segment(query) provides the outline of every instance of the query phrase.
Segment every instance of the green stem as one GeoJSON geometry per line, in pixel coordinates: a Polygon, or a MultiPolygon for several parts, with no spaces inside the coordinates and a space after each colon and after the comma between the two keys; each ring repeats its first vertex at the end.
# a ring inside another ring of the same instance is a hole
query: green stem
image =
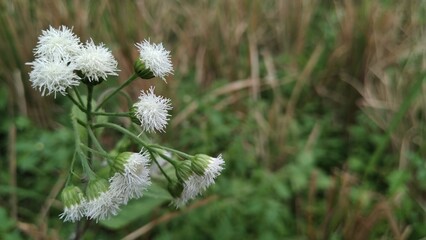
{"type": "Polygon", "coordinates": [[[110,94],[106,97],[104,99],[96,108],[95,110],[99,110],[103,105],[106,101],[107,101],[122,89],[128,85],[139,76],[135,73],[133,75],[129,77],[129,79],[124,82],[121,86],[116,89],[110,94]]]}
{"type": "Polygon", "coordinates": [[[76,119],[76,123],[77,123],[82,126],[85,127],[88,125],[83,121],[79,119],[76,119]]]}
{"type": "Polygon", "coordinates": [[[71,176],[75,175],[74,174],[74,170],[73,172],[74,166],[74,165],[76,157],[76,152],[74,152],[70,167],[67,179],[65,185],[66,186],[68,186],[71,180],[71,176]]]}
{"type": "Polygon", "coordinates": [[[96,175],[91,168],[89,162],[81,152],[80,151],[80,156],[83,170],[87,175],[90,181],[91,180],[96,179],[96,175]]]}
{"type": "Polygon", "coordinates": [[[194,157],[190,155],[183,152],[179,151],[175,149],[170,148],[163,146],[155,144],[151,144],[150,146],[149,144],[149,147],[161,149],[175,153],[183,157],[184,158],[188,159],[194,157]]]}
{"type": "MultiPolygon", "coordinates": [[[[128,108],[130,109],[133,103],[133,101],[130,96],[125,92],[121,91],[117,93],[121,95],[126,99],[128,108]]],[[[103,96],[107,96],[115,90],[116,89],[109,89],[105,91],[99,96],[99,99],[104,99],[105,97],[103,96]]],[[[100,107],[99,109],[101,109],[100,107]]]]}
{"type": "Polygon", "coordinates": [[[86,150],[99,155],[104,157],[107,158],[108,162],[110,159],[111,158],[113,157],[107,153],[103,151],[99,151],[89,148],[82,143],[80,143],[80,147],[84,148],[86,150]]]}
{"type": "Polygon", "coordinates": [[[127,135],[140,144],[144,147],[149,149],[149,145],[143,141],[136,135],[132,133],[126,129],[118,125],[112,123],[108,123],[108,122],[106,123],[100,123],[93,125],[93,128],[109,127],[123,133],[123,134],[127,135]]]}
{"type": "Polygon", "coordinates": [[[148,151],[151,157],[151,158],[156,164],[164,176],[165,176],[168,181],[168,182],[172,182],[171,178],[168,176],[161,166],[156,159],[154,155],[151,151],[148,151]]]}
{"type": "MultiPolygon", "coordinates": [[[[90,166],[92,159],[92,153],[88,150],[88,158],[84,155],[81,149],[80,144],[80,137],[77,128],[77,124],[81,124],[79,119],[72,117],[76,144],[76,153],[79,155],[82,166],[83,171],[90,181],[96,178],[96,174],[92,170],[90,166]]],[[[91,114],[93,87],[94,86],[88,85],[88,92],[86,110],[84,107],[83,101],[77,89],[75,87],[74,90],[81,104],[81,105],[70,96],[70,98],[79,108],[82,112],[86,113],[86,124],[82,123],[86,126],[86,130],[90,128],[92,120],[91,114]]],[[[85,230],[85,229],[80,230],[80,222],[77,222],[75,229],[75,238],[76,240],[81,238],[85,230]]],[[[87,141],[89,146],[91,146],[91,138],[88,133],[87,141]]],[[[85,222],[88,223],[89,221],[85,222]]]]}
{"type": "Polygon", "coordinates": [[[155,151],[157,154],[165,160],[172,164],[175,168],[177,165],[177,161],[174,160],[169,157],[160,151],[155,151]]]}
{"type": "Polygon", "coordinates": [[[80,106],[84,106],[84,103],[78,90],[76,86],[73,86],[73,89],[77,97],[78,102],[82,105],[80,106]]]}
{"type": "Polygon", "coordinates": [[[74,132],[75,142],[75,153],[77,153],[80,158],[81,164],[82,164],[83,172],[90,178],[88,179],[92,179],[96,177],[96,175],[91,169],[88,165],[86,156],[82,153],[80,146],[81,142],[80,141],[80,137],[77,128],[77,123],[79,120],[75,118],[72,119],[74,132]]]}
{"type": "MultiPolygon", "coordinates": [[[[89,133],[92,123],[92,104],[93,90],[93,86],[89,84],[87,86],[88,92],[87,101],[86,124],[87,122],[86,128],[89,133]]],[[[87,139],[87,146],[90,148],[92,148],[92,139],[90,135],[91,134],[88,134],[87,139]]],[[[89,165],[93,164],[92,163],[92,153],[89,151],[87,152],[88,156],[89,165]]]]}
{"type": "Polygon", "coordinates": [[[391,139],[392,134],[396,129],[408,110],[412,102],[420,91],[421,91],[424,78],[420,77],[411,87],[407,95],[396,114],[392,119],[388,129],[385,137],[380,143],[378,147],[371,157],[369,161],[363,177],[366,177],[373,172],[374,167],[382,156],[388,145],[391,139]]]}
{"type": "Polygon", "coordinates": [[[79,108],[82,112],[86,112],[86,109],[81,105],[72,97],[70,93],[66,94],[66,96],[79,108]]]}
{"type": "Polygon", "coordinates": [[[159,147],[151,147],[154,145],[148,144],[143,141],[136,135],[132,133],[126,129],[118,125],[111,123],[99,123],[94,125],[93,124],[93,128],[106,127],[108,127],[116,130],[123,133],[123,134],[127,135],[131,138],[136,142],[141,145],[145,148],[150,151],[153,151],[158,154],[166,160],[172,164],[175,165],[175,161],[164,155],[160,150],[155,150],[158,149],[162,149],[159,147]]]}
{"type": "Polygon", "coordinates": [[[121,117],[129,117],[130,112],[129,114],[129,112],[121,113],[117,113],[101,112],[92,112],[93,115],[101,115],[106,116],[121,117]]]}
{"type": "Polygon", "coordinates": [[[92,129],[91,128],[87,128],[89,134],[93,142],[99,151],[100,151],[104,154],[109,156],[108,154],[103,148],[96,137],[92,129]]]}

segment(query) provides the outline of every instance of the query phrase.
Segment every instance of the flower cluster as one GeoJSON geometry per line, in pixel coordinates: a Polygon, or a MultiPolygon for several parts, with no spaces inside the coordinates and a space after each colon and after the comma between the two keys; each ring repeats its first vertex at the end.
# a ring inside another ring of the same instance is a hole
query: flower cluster
{"type": "MultiPolygon", "coordinates": [[[[117,62],[109,49],[102,43],[96,45],[91,39],[85,43],[81,43],[79,37],[74,34],[70,28],[63,26],[56,29],[51,26],[48,30],[43,30],[34,51],[35,61],[26,63],[32,67],[30,75],[30,79],[32,86],[40,91],[43,96],[52,94],[56,97],[57,93],[65,95],[70,87],[79,85],[82,82],[97,84],[107,79],[108,76],[118,76],[117,62]]],[[[143,78],[151,78],[155,76],[165,80],[166,76],[173,73],[173,68],[170,58],[170,52],[164,49],[162,44],[152,44],[146,40],[136,45],[140,52],[139,66],[137,67],[139,75],[143,78]],[[151,77],[144,77],[148,75],[151,77]]]]}
{"type": "Polygon", "coordinates": [[[135,45],[140,53],[134,64],[134,74],[114,90],[100,94],[98,99],[93,89],[111,76],[118,76],[118,64],[112,53],[103,43],[95,44],[91,38],[83,44],[69,27],[62,26],[56,29],[52,27],[43,31],[34,50],[35,60],[27,64],[33,68],[28,77],[32,86],[40,91],[42,95],[67,95],[76,107],[80,110],[82,115],[72,113],[72,118],[76,142],[75,155],[81,162],[81,168],[75,167],[72,162],[68,180],[61,194],[64,209],[59,217],[65,221],[74,222],[86,218],[97,222],[118,214],[121,207],[133,199],[141,198],[151,185],[151,179],[168,182],[168,191],[172,197],[171,204],[179,208],[185,206],[190,200],[194,199],[211,186],[224,168],[224,161],[221,155],[213,157],[204,154],[190,155],[174,149],[151,143],[147,138],[146,134],[160,133],[164,132],[170,119],[172,107],[170,99],[154,94],[154,87],[141,91],[138,99],[126,113],[105,112],[101,108],[104,103],[137,78],[148,79],[157,77],[163,80],[174,71],[169,53],[161,43],[157,44],[145,40],[135,45]],[[97,128],[109,128],[118,131],[134,141],[133,143],[142,147],[140,153],[128,152],[116,153],[116,149],[106,151],[98,139],[100,132],[97,128]],[[109,117],[129,117],[134,124],[124,127],[108,121],[109,117]],[[80,95],[78,88],[81,82],[87,87],[87,96],[80,95]],[[99,159],[99,155],[106,164],[94,164],[93,161],[99,159]],[[95,115],[104,115],[109,116],[101,121],[95,115]],[[144,138],[132,131],[145,132],[144,138]],[[85,181],[84,187],[77,186],[85,181]],[[105,174],[109,169],[110,175],[105,174]]]}
{"type": "Polygon", "coordinates": [[[149,165],[149,159],[146,152],[136,153],[125,152],[118,155],[115,159],[112,168],[112,176],[108,181],[102,178],[97,178],[90,181],[87,187],[86,194],[83,194],[81,190],[75,186],[68,186],[61,192],[62,200],[65,206],[64,211],[60,216],[65,221],[77,221],[84,217],[98,221],[106,219],[118,213],[121,205],[126,204],[131,199],[136,199],[143,196],[143,192],[151,183],[148,167],[149,165]]]}
{"type": "Polygon", "coordinates": [[[62,26],[57,29],[52,27],[43,31],[34,50],[35,60],[27,64],[32,66],[32,70],[30,74],[30,79],[32,86],[40,91],[43,95],[49,95],[53,93],[55,97],[57,93],[65,95],[68,88],[74,86],[78,86],[80,82],[86,80],[99,82],[111,75],[117,75],[117,62],[110,51],[102,43],[96,47],[92,40],[83,45],[79,38],[68,27],[62,26]]]}
{"type": "MultiPolygon", "coordinates": [[[[70,221],[74,222],[86,217],[97,221],[107,219],[111,216],[117,215],[121,205],[125,205],[130,200],[142,197],[144,191],[151,185],[149,165],[150,160],[146,151],[139,153],[135,153],[125,152],[118,155],[115,159],[112,168],[112,177],[107,180],[100,178],[90,181],[85,194],[77,187],[72,185],[65,188],[62,192],[62,200],[65,206],[64,211],[59,217],[65,221],[70,221]]],[[[213,184],[223,169],[224,162],[221,155],[215,158],[202,154],[197,154],[189,160],[179,162],[176,171],[177,180],[169,182],[169,191],[174,198],[171,203],[175,207],[180,208],[186,205],[188,201],[195,198],[213,184]]]]}

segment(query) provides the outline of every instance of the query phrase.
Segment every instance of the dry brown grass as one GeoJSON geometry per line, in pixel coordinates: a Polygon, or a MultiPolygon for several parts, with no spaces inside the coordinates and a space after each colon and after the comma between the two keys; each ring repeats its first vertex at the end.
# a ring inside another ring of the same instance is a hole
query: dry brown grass
{"type": "MultiPolygon", "coordinates": [[[[169,95],[173,96],[173,91],[181,82],[180,77],[195,71],[194,77],[199,89],[209,86],[215,79],[228,79],[229,83],[208,94],[206,98],[223,97],[222,101],[214,107],[221,109],[238,104],[248,99],[257,100],[262,91],[271,90],[273,97],[272,105],[267,108],[245,109],[241,117],[254,116],[259,126],[255,143],[247,142],[247,146],[254,148],[258,159],[263,159],[265,165],[273,169],[282,165],[298,150],[288,144],[287,126],[293,121],[297,111],[297,104],[303,101],[300,93],[308,87],[313,87],[318,97],[329,100],[342,109],[348,125],[354,121],[356,110],[361,109],[378,125],[385,129],[404,99],[406,91],[414,76],[425,69],[424,52],[424,17],[418,0],[395,1],[387,7],[375,1],[359,1],[353,0],[329,1],[312,0],[302,1],[247,1],[243,0],[229,1],[190,0],[182,1],[85,1],[81,0],[69,1],[5,1],[0,2],[0,78],[7,83],[11,98],[13,115],[27,115],[43,127],[55,127],[54,113],[58,111],[50,98],[41,98],[28,84],[28,69],[23,63],[32,61],[32,50],[42,29],[63,24],[74,27],[74,31],[84,40],[91,37],[97,42],[103,42],[112,48],[121,68],[121,81],[131,73],[136,51],[133,44],[145,38],[163,42],[166,47],[172,50],[176,76],[168,82],[169,95]],[[333,43],[317,29],[310,33],[318,17],[318,9],[331,8],[335,15],[326,16],[329,30],[336,35],[333,43]],[[277,88],[287,84],[295,84],[291,96],[285,96],[277,88]],[[394,66],[398,66],[407,61],[404,68],[393,71],[387,71],[394,66]],[[327,62],[322,69],[317,69],[322,60],[327,62]],[[288,58],[285,62],[276,59],[283,55],[288,58]],[[300,61],[300,55],[308,56],[306,61],[300,61]],[[420,60],[422,64],[409,64],[420,60]]],[[[338,172],[335,178],[335,185],[329,192],[329,211],[320,230],[309,224],[308,228],[311,239],[328,237],[320,231],[334,228],[334,222],[343,222],[345,236],[349,239],[355,234],[361,238],[367,237],[373,225],[386,220],[392,228],[394,239],[404,239],[408,230],[395,223],[392,209],[397,202],[397,197],[388,200],[372,192],[374,203],[367,214],[363,204],[349,199],[347,193],[356,182],[350,172],[338,172]]],[[[407,164],[405,153],[423,144],[423,138],[417,141],[423,120],[415,116],[426,109],[426,101],[422,99],[414,104],[398,129],[392,136],[393,148],[401,154],[399,166],[402,170],[407,164]]],[[[193,102],[176,113],[172,126],[176,127],[197,110],[198,102],[193,102]]],[[[307,212],[308,222],[313,224],[314,215],[307,212]]],[[[310,197],[314,202],[315,190],[312,186],[310,197]]],[[[128,89],[133,95],[137,90],[128,89]]]]}

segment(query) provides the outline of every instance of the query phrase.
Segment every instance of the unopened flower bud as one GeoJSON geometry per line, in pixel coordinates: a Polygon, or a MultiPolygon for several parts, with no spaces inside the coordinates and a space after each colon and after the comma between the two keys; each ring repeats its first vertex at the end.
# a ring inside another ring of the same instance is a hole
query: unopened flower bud
{"type": "Polygon", "coordinates": [[[121,153],[115,158],[111,167],[112,172],[114,173],[118,172],[119,173],[124,173],[125,169],[125,165],[127,162],[129,158],[133,153],[131,152],[124,152],[122,153],[121,153]]]}
{"type": "Polygon", "coordinates": [[[191,169],[191,161],[187,160],[183,160],[185,161],[178,162],[176,166],[176,175],[179,181],[186,181],[192,174],[193,173],[191,169]]]}
{"type": "Polygon", "coordinates": [[[152,71],[148,68],[145,63],[140,60],[142,59],[137,59],[134,64],[134,69],[138,76],[143,79],[150,79],[155,77],[152,71]]]}
{"type": "Polygon", "coordinates": [[[207,155],[203,154],[198,154],[191,158],[191,170],[195,173],[200,176],[203,176],[205,173],[209,165],[211,157],[207,155]]]}
{"type": "Polygon", "coordinates": [[[134,105],[130,108],[129,112],[129,116],[132,122],[138,125],[141,125],[142,124],[138,117],[137,113],[138,111],[137,107],[134,105]]]}

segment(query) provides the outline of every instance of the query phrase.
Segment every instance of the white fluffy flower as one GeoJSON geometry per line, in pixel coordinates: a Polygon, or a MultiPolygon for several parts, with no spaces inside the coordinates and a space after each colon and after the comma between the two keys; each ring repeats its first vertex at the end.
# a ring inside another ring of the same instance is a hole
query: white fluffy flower
{"type": "Polygon", "coordinates": [[[146,151],[141,153],[123,153],[118,156],[116,160],[118,167],[123,170],[117,172],[109,179],[110,185],[109,191],[113,194],[120,199],[120,203],[125,204],[131,199],[136,198],[140,198],[142,195],[144,190],[151,184],[149,172],[148,168],[149,164],[149,159],[146,151]]]}
{"type": "Polygon", "coordinates": [[[106,79],[108,75],[112,75],[117,76],[117,62],[109,49],[105,47],[103,43],[99,45],[95,45],[92,39],[89,40],[81,50],[80,55],[76,56],[75,61],[77,65],[77,69],[81,71],[84,76],[91,82],[93,81],[98,82],[98,81],[106,79]]]}
{"type": "Polygon", "coordinates": [[[103,179],[99,179],[89,183],[86,194],[88,199],[86,205],[86,209],[85,214],[89,219],[93,219],[97,221],[102,220],[108,219],[111,215],[117,215],[119,211],[120,204],[115,194],[108,190],[108,185],[109,185],[107,181],[103,179]]]}
{"type": "Polygon", "coordinates": [[[96,198],[86,203],[86,216],[90,219],[95,219],[96,221],[108,219],[110,216],[114,215],[114,216],[118,214],[120,208],[118,207],[120,206],[115,197],[114,198],[115,195],[108,191],[104,191],[106,192],[99,193],[101,194],[96,198]]]}
{"type": "Polygon", "coordinates": [[[142,91],[138,102],[134,104],[135,114],[138,119],[139,120],[144,131],[150,132],[157,131],[163,131],[166,126],[168,122],[169,118],[168,110],[171,110],[172,108],[170,101],[170,99],[159,96],[154,95],[154,87],[151,87],[147,92],[142,91]]]}
{"type": "Polygon", "coordinates": [[[179,208],[185,205],[190,200],[195,198],[199,195],[215,182],[216,177],[220,175],[220,174],[223,169],[224,161],[221,154],[217,158],[209,157],[208,162],[207,168],[205,170],[204,175],[201,176],[196,174],[191,175],[188,179],[184,181],[183,186],[183,190],[180,197],[173,199],[172,204],[179,208]]]}
{"type": "Polygon", "coordinates": [[[64,222],[70,221],[73,222],[79,221],[85,214],[86,205],[86,200],[83,198],[82,198],[80,203],[79,204],[71,205],[70,207],[66,207],[64,208],[64,212],[59,215],[60,219],[63,219],[64,222]]]}
{"type": "Polygon", "coordinates": [[[80,84],[79,78],[74,72],[75,68],[75,64],[67,59],[62,59],[56,58],[52,59],[42,58],[38,58],[33,62],[27,64],[32,66],[33,69],[30,73],[30,79],[33,88],[37,88],[42,94],[42,96],[47,95],[54,93],[55,97],[58,92],[65,96],[66,92],[66,89],[72,86],[76,86],[80,84]]]}
{"type": "Polygon", "coordinates": [[[140,56],[140,60],[152,71],[153,75],[162,79],[165,80],[165,77],[170,74],[173,74],[173,67],[170,58],[170,52],[163,47],[162,43],[156,44],[155,43],[151,44],[149,40],[144,40],[143,42],[135,44],[139,50],[140,56]]]}
{"type": "Polygon", "coordinates": [[[78,187],[74,186],[67,186],[69,187],[65,187],[61,194],[61,196],[64,206],[64,211],[59,216],[61,220],[62,218],[65,222],[69,221],[73,222],[78,221],[84,216],[86,207],[86,200],[82,192],[78,187]]]}
{"type": "Polygon", "coordinates": [[[73,30],[66,27],[67,26],[62,26],[56,29],[51,26],[48,30],[43,30],[42,33],[39,37],[37,45],[34,51],[36,57],[41,57],[50,59],[55,58],[69,58],[79,54],[81,46],[80,39],[71,31],[73,30]]]}

